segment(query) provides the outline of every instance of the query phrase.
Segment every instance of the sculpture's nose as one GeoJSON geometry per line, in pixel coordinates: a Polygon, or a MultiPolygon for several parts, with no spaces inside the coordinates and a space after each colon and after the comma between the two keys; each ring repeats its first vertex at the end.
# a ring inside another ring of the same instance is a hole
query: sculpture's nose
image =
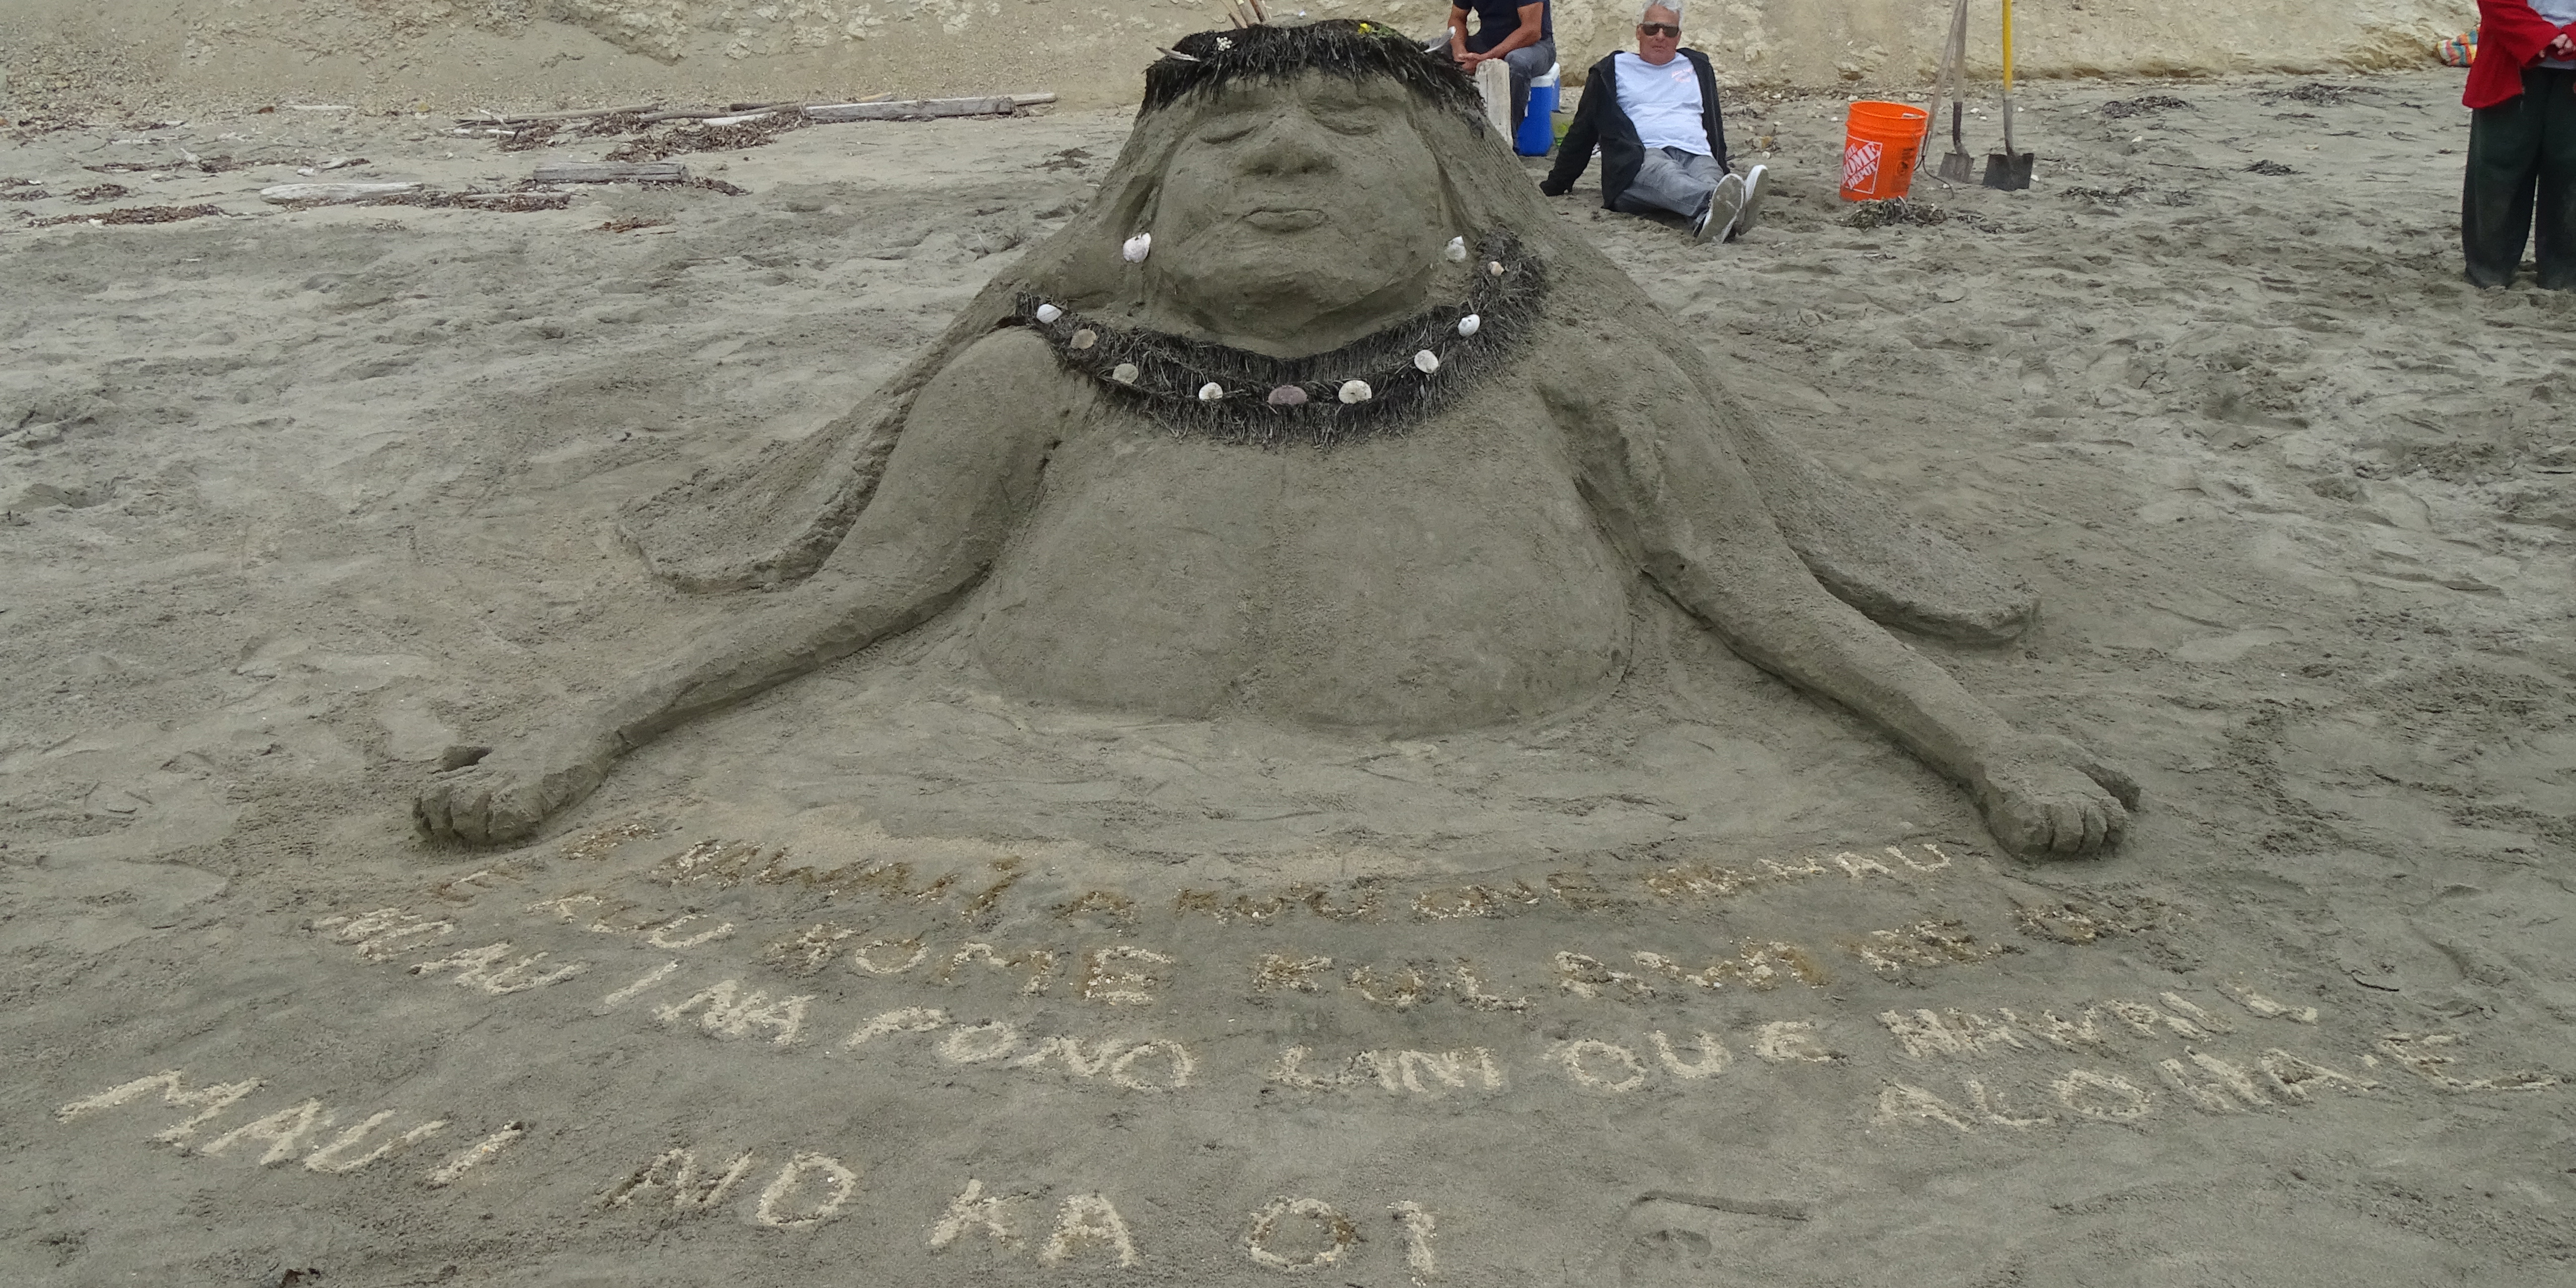
{"type": "Polygon", "coordinates": [[[1293,110],[1284,112],[1260,130],[1241,167],[1247,175],[1293,178],[1326,171],[1333,167],[1333,155],[1321,126],[1303,111],[1293,110]]]}

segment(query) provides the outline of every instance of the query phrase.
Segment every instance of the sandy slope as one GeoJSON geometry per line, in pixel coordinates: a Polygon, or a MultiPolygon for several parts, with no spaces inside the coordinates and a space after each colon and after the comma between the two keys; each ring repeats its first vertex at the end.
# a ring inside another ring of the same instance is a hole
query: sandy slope
{"type": "Polygon", "coordinates": [[[2022,648],[1940,655],[2018,721],[2084,737],[2127,761],[2150,791],[2133,844],[2106,862],[2040,868],[1994,859],[1958,795],[1876,737],[1760,677],[1651,600],[1635,672],[1609,700],[1542,726],[1401,744],[1035,707],[994,695],[953,647],[953,619],[654,746],[540,845],[496,856],[425,851],[404,806],[449,746],[527,727],[548,704],[720,621],[730,605],[655,588],[609,532],[615,506],[764,437],[802,434],[872,388],[1019,244],[1064,216],[1125,132],[1117,114],[809,131],[694,162],[751,193],[586,191],[564,212],[267,208],[251,193],[330,156],[373,157],[350,177],[509,181],[537,161],[403,119],[296,112],[39,136],[0,152],[29,217],[208,201],[228,215],[161,227],[0,226],[0,810],[0,1152],[0,1277],[17,1284],[258,1284],[309,1266],[328,1284],[1268,1283],[1512,1284],[2537,1284],[2568,1273],[2571,891],[2576,825],[2569,572],[2576,476],[2566,355],[2576,300],[2457,282],[2455,78],[2087,86],[2036,102],[2037,189],[1928,194],[1951,218],[1935,227],[1848,229],[1829,188],[1840,102],[1768,97],[1735,110],[1787,179],[1771,226],[1727,248],[1562,201],[1794,437],[2042,586],[2047,620],[2022,648]],[[179,149],[247,164],[212,175],[177,166],[179,149]]]}
{"type": "MultiPolygon", "coordinates": [[[[16,99],[0,93],[0,117],[121,106],[135,113],[294,101],[450,109],[841,97],[870,93],[987,93],[1050,88],[1088,106],[1130,103],[1153,47],[1228,21],[1217,0],[1121,0],[1080,8],[1029,0],[77,0],[15,0],[0,9],[0,69],[16,99]]],[[[2476,25],[2468,0],[2236,0],[2166,4],[2076,0],[2020,6],[2019,70],[2039,77],[2393,68],[2429,65],[2436,40],[2476,25]]],[[[1928,84],[1952,8],[1939,0],[1702,0],[1687,18],[1692,43],[1712,51],[1730,85],[1928,84]]],[[[1555,0],[1560,59],[1571,77],[1630,38],[1636,8],[1626,0],[1555,0]]],[[[1379,18],[1428,36],[1446,23],[1446,0],[1281,0],[1281,13],[1379,18]]],[[[1975,0],[1971,62],[1992,77],[1999,55],[1997,2],[1975,0]]]]}

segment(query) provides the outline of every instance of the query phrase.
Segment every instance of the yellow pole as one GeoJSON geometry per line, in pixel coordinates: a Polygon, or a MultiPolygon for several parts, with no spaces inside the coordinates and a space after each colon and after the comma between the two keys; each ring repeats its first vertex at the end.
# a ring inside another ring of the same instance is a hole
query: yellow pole
{"type": "Polygon", "coordinates": [[[2013,71],[2012,10],[2011,0],[2002,0],[2002,80],[2004,89],[2008,93],[2012,87],[2013,71]]]}

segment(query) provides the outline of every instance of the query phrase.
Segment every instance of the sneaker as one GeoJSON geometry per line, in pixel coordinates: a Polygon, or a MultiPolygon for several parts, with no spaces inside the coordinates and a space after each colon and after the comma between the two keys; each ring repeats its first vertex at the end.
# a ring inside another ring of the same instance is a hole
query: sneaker
{"type": "Polygon", "coordinates": [[[1741,177],[1729,174],[1722,177],[1710,195],[1709,204],[1692,225],[1694,237],[1699,240],[1724,239],[1733,228],[1745,200],[1745,184],[1741,177]]]}
{"type": "Polygon", "coordinates": [[[1730,238],[1759,227],[1762,208],[1769,186],[1767,165],[1755,164],[1744,176],[1745,195],[1730,238]]]}

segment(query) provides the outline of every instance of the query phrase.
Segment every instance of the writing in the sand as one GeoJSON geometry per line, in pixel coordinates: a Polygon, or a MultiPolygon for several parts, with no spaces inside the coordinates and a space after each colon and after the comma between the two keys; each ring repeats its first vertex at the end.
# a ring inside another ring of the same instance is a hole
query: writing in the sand
{"type": "MultiPolygon", "coordinates": [[[[1823,976],[1792,946],[1755,940],[1728,957],[1690,963],[1651,951],[1552,954],[1543,988],[1499,988],[1463,960],[1443,974],[1414,966],[1343,966],[1326,954],[1264,953],[1222,965],[1233,997],[1347,992],[1391,1014],[1447,1003],[1457,1024],[1491,1023],[1491,1037],[1432,1046],[1335,1044],[1325,1037],[1261,1044],[1266,1017],[1226,1006],[1223,1031],[1175,1020],[1166,1002],[1192,975],[1181,955],[1134,942],[1098,945],[1041,957],[974,942],[935,954],[927,942],[849,944],[842,956],[871,978],[915,981],[925,990],[956,970],[995,974],[1012,986],[979,1013],[940,991],[858,1008],[677,957],[602,983],[585,1010],[594,1021],[635,1024],[671,1040],[712,1040],[749,1058],[833,1058],[873,1077],[1039,1079],[1116,1094],[1188,1096],[1216,1084],[1258,1082],[1276,1105],[1317,1097],[1373,1099],[1390,1108],[1442,1100],[1482,1101],[1561,1090],[1610,1102],[1655,1087],[1696,1095],[1728,1095],[1741,1056],[1783,1078],[1803,1068],[1868,1068],[1885,1073],[1872,1098],[1879,1125],[1933,1124],[1963,1131],[2064,1122],[2138,1122],[2170,1111],[2216,1114],[2297,1107],[2323,1094],[2376,1095],[2390,1063],[2444,1089],[2507,1090],[2550,1085],[2540,1073],[2462,1077],[2452,1068],[2458,1036],[2385,1034],[2360,1052],[2321,1052],[2316,1009],[2287,1006],[2238,981],[2195,999],[2172,987],[2130,998],[2019,1001],[1975,1009],[1888,1009],[1864,1019],[1836,1012],[1815,991],[1823,976]],[[1709,995],[1789,1005],[1789,1017],[1673,1019],[1673,1007],[1709,995]],[[1019,1012],[1037,992],[1057,987],[1098,1016],[1091,1023],[1032,1020],[1019,1012]],[[1525,1021],[1543,1002],[1571,1021],[1550,1040],[1534,1040],[1525,1021]]],[[[425,915],[383,911],[327,922],[324,939],[348,944],[349,956],[427,983],[496,999],[582,987],[590,968],[496,943],[441,953],[406,948],[439,940],[425,915]]],[[[837,947],[817,937],[798,950],[837,947]]]]}
{"type": "MultiPolygon", "coordinates": [[[[321,1179],[400,1169],[407,1157],[450,1125],[434,1120],[396,1128],[401,1111],[382,1108],[342,1127],[345,1111],[309,1098],[217,1130],[214,1125],[270,1085],[262,1076],[206,1081],[174,1068],[118,1084],[59,1106],[53,1116],[63,1125],[103,1120],[112,1111],[160,1111],[163,1120],[144,1140],[188,1159],[209,1159],[261,1168],[291,1167],[321,1179]]],[[[747,1226],[774,1231],[817,1231],[865,1208],[866,1173],[855,1152],[845,1156],[809,1149],[715,1150],[692,1144],[658,1150],[609,1180],[590,1200],[596,1209],[658,1218],[732,1216],[747,1226]]],[[[980,1246],[995,1257],[1027,1257],[1044,1266],[1134,1269],[1146,1264],[1151,1237],[1108,1193],[1095,1190],[1046,1201],[1042,1188],[969,1176],[919,1236],[932,1253],[962,1252],[980,1246]]],[[[1365,1269],[1358,1221],[1324,1198],[1279,1195],[1248,1214],[1235,1248],[1252,1263],[1270,1270],[1365,1269]]],[[[413,1177],[424,1189],[439,1190],[498,1172],[529,1134],[530,1123],[513,1120],[413,1177]]],[[[1419,1280],[1438,1274],[1437,1217],[1419,1202],[1396,1198],[1379,1206],[1398,1231],[1402,1266],[1419,1280]]]]}

